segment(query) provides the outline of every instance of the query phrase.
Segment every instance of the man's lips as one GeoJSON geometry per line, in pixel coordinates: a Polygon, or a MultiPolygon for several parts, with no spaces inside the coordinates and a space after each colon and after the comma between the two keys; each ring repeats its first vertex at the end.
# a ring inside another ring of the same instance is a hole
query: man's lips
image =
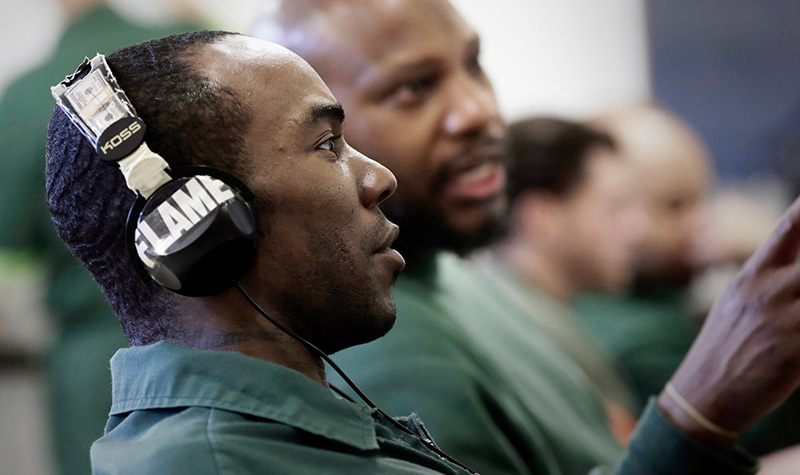
{"type": "Polygon", "coordinates": [[[450,172],[444,184],[443,190],[448,197],[460,200],[484,200],[496,196],[502,192],[506,183],[506,172],[502,162],[502,154],[496,152],[471,161],[464,166],[450,172]]]}
{"type": "Polygon", "coordinates": [[[397,238],[399,234],[399,227],[395,224],[389,222],[388,228],[383,240],[373,249],[374,253],[384,252],[390,249],[392,244],[397,238]]]}
{"type": "Polygon", "coordinates": [[[374,249],[373,253],[382,257],[388,258],[389,261],[395,275],[405,267],[405,260],[399,252],[391,248],[392,243],[396,240],[399,234],[399,228],[397,225],[390,223],[387,233],[383,241],[374,249]]]}

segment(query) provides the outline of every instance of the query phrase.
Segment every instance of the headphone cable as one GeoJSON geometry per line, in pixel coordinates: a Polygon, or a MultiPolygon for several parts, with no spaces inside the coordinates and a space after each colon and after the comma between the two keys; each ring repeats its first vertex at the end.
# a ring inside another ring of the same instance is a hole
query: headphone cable
{"type": "MultiPolygon", "coordinates": [[[[240,282],[236,282],[235,286],[250,305],[254,308],[266,319],[284,333],[306,346],[311,352],[325,361],[363,401],[367,406],[381,414],[390,423],[402,431],[413,436],[429,449],[442,458],[473,474],[477,473],[442,450],[430,439],[419,435],[386,413],[370,400],[360,389],[330,357],[313,344],[283,324],[272,318],[246,291],[240,282]]],[[[351,402],[355,402],[342,391],[333,385],[329,385],[332,390],[351,402]]]]}

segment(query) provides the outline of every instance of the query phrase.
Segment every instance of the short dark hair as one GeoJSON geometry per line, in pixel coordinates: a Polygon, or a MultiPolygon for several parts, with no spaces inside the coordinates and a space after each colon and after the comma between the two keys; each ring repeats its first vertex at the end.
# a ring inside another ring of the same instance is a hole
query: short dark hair
{"type": "MultiPolygon", "coordinates": [[[[135,196],[127,187],[119,168],[102,162],[89,142],[57,107],[50,122],[48,134],[46,173],[47,200],[56,229],[71,251],[90,272],[107,296],[117,315],[131,345],[142,345],[161,340],[179,340],[181,332],[172,303],[173,295],[153,282],[143,282],[133,270],[125,244],[125,221],[135,196]]],[[[118,82],[147,126],[145,139],[149,147],[164,158],[172,168],[193,164],[211,165],[233,173],[242,172],[244,136],[250,122],[250,113],[237,99],[233,91],[217,84],[193,69],[188,60],[195,51],[194,47],[212,43],[236,33],[216,31],[201,31],[166,37],[126,47],[107,56],[107,61],[118,82]]]]}
{"type": "Polygon", "coordinates": [[[550,117],[541,117],[519,121],[510,125],[509,149],[508,193],[512,203],[523,191],[535,189],[548,191],[558,196],[566,196],[577,187],[583,179],[586,159],[589,150],[595,147],[608,147],[615,150],[615,144],[609,135],[578,123],[550,117]]]}

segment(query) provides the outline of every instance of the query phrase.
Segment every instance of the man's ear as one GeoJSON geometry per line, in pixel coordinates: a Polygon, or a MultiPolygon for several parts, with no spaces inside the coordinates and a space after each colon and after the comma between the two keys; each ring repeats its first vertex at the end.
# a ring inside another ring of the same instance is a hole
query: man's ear
{"type": "Polygon", "coordinates": [[[541,242],[545,241],[557,234],[561,226],[561,200],[553,192],[537,190],[529,190],[520,194],[514,202],[511,216],[514,232],[529,239],[541,242]]]}

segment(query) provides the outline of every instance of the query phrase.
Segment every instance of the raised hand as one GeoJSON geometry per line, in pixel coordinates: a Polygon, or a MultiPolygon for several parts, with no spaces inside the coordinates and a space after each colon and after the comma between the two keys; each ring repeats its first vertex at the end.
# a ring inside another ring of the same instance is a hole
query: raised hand
{"type": "Polygon", "coordinates": [[[665,391],[659,396],[658,404],[664,414],[681,430],[692,437],[724,446],[733,444],[738,433],[744,430],[784,401],[800,385],[800,264],[796,261],[800,246],[800,199],[797,199],[783,216],[774,232],[748,261],[714,305],[698,337],[671,382],[679,397],[672,396],[665,391]],[[702,414],[699,418],[686,408],[686,402],[702,414]],[[704,422],[711,422],[711,428],[704,422]]]}

